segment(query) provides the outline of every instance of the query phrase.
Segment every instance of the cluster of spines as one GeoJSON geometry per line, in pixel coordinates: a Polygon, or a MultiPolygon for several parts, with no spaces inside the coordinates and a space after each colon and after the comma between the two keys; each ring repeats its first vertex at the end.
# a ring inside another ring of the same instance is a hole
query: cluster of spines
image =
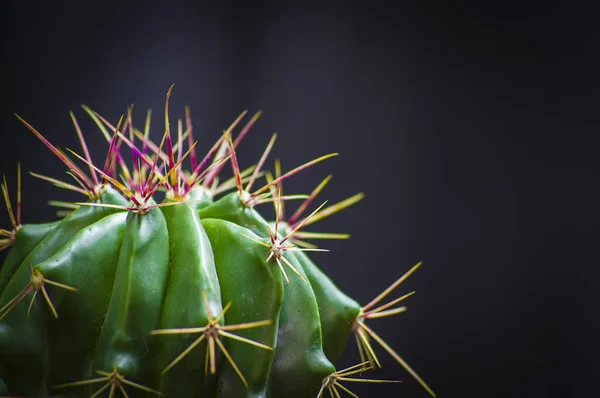
{"type": "Polygon", "coordinates": [[[12,230],[9,230],[0,228],[0,235],[3,239],[0,239],[0,251],[1,251],[11,246],[16,238],[17,232],[21,225],[21,175],[20,164],[18,164],[17,181],[17,202],[16,215],[12,205],[10,198],[6,176],[3,176],[3,180],[0,186],[9,217],[12,226],[12,230]]]}
{"type": "MultiPolygon", "coordinates": [[[[46,180],[59,187],[84,194],[91,200],[98,198],[102,186],[108,182],[121,191],[133,204],[125,207],[91,202],[71,203],[49,201],[53,205],[73,210],[81,205],[116,207],[143,214],[151,208],[188,202],[185,198],[193,187],[200,186],[213,197],[231,189],[237,189],[241,202],[249,207],[273,201],[275,208],[275,229],[269,229],[270,244],[250,238],[269,249],[269,254],[265,261],[275,259],[287,283],[291,282],[279,260],[284,261],[304,282],[309,283],[281,254],[285,251],[326,251],[304,239],[347,239],[349,234],[300,231],[302,228],[342,210],[360,201],[364,196],[361,192],[324,209],[325,202],[309,215],[302,218],[303,214],[333,176],[328,176],[308,195],[283,195],[282,181],[317,163],[337,155],[333,153],[322,156],[282,174],[279,160],[275,161],[275,175],[262,169],[278,135],[273,135],[257,164],[241,171],[235,153],[236,148],[262,113],[256,113],[233,141],[232,132],[248,112],[243,111],[225,131],[199,163],[196,154],[189,108],[185,111],[186,129],[183,133],[182,120],[178,120],[178,141],[173,143],[171,139],[168,110],[171,87],[168,92],[165,107],[165,130],[159,145],[149,140],[150,110],[147,114],[144,133],[133,127],[130,106],[122,129],[123,115],[115,126],[83,104],[84,110],[92,117],[109,143],[109,149],[102,169],[95,167],[75,115],[70,112],[84,155],[68,150],[74,156],[86,164],[90,172],[89,177],[61,150],[55,147],[34,128],[17,115],[18,119],[44,143],[69,169],[67,173],[76,181],[75,185],[50,177],[32,173],[36,177],[46,180]],[[292,216],[285,220],[284,200],[305,199],[292,216]],[[155,205],[150,199],[160,188],[177,201],[155,205]],[[217,177],[228,159],[232,164],[233,176],[219,185],[217,177]],[[120,152],[123,142],[130,148],[133,168],[131,172],[120,152]],[[264,175],[268,181],[261,188],[251,191],[256,180],[264,175]],[[185,173],[181,164],[189,156],[192,170],[185,173]],[[285,236],[278,238],[279,223],[284,222],[285,236]],[[137,147],[135,138],[142,141],[142,150],[137,147]],[[183,144],[186,139],[188,150],[183,155],[183,144]]],[[[433,396],[433,392],[411,367],[376,333],[366,324],[366,320],[391,316],[405,311],[406,307],[393,307],[416,292],[412,292],[373,309],[422,264],[418,263],[368,304],[361,308],[352,328],[362,363],[331,374],[324,379],[318,397],[327,390],[332,397],[340,397],[338,388],[353,396],[357,396],[339,381],[372,382],[378,383],[391,381],[348,377],[382,366],[370,342],[375,340],[433,396]]],[[[200,333],[199,337],[163,370],[163,375],[204,340],[208,346],[205,363],[205,372],[216,373],[216,346],[221,350],[245,385],[245,378],[220,341],[219,336],[233,338],[264,349],[273,349],[255,341],[235,335],[231,331],[268,325],[270,320],[259,321],[236,325],[220,325],[219,321],[232,304],[228,303],[220,314],[213,319],[207,304],[210,320],[207,325],[188,328],[154,330],[153,335],[200,333]]],[[[45,288],[45,283],[73,291],[77,288],[46,279],[31,268],[31,282],[0,310],[0,320],[32,291],[29,309],[40,291],[55,317],[59,317],[45,288]]],[[[108,388],[112,398],[117,388],[126,397],[125,385],[157,394],[161,393],[127,379],[113,368],[111,372],[96,371],[102,377],[58,385],[53,388],[62,388],[104,382],[92,397],[98,396],[108,388]]],[[[21,180],[19,167],[17,186],[17,209],[15,214],[10,199],[5,176],[1,188],[12,225],[12,231],[0,229],[0,250],[7,248],[14,242],[16,233],[21,224],[21,180]]]]}

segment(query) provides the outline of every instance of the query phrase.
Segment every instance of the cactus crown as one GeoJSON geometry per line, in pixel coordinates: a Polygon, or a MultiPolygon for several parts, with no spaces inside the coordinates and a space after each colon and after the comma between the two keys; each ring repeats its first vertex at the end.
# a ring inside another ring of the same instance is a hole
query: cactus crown
{"type": "Polygon", "coordinates": [[[83,153],[58,149],[18,115],[19,120],[65,164],[74,183],[39,174],[30,174],[62,188],[83,194],[88,200],[74,203],[51,201],[61,219],[47,224],[21,224],[21,173],[18,165],[16,207],[12,205],[6,176],[0,185],[12,228],[0,230],[0,250],[11,248],[0,271],[0,388],[13,395],[48,396],[60,393],[69,396],[148,396],[153,394],[174,397],[320,397],[327,392],[334,398],[343,393],[356,396],[343,382],[383,383],[392,381],[364,378],[362,374],[382,366],[372,342],[376,342],[432,395],[436,396],[423,380],[366,322],[406,311],[406,306],[397,306],[415,292],[381,304],[402,282],[421,266],[420,262],[363,307],[340,290],[311,260],[307,253],[327,251],[311,241],[349,238],[349,234],[306,231],[307,227],[363,200],[362,192],[327,207],[326,200],[308,214],[308,210],[332,178],[330,174],[308,194],[283,194],[283,183],[292,176],[337,154],[326,154],[283,173],[279,159],[275,160],[273,172],[264,169],[277,137],[274,133],[255,165],[241,170],[235,151],[262,113],[255,113],[234,138],[234,132],[248,112],[242,112],[200,159],[197,154],[189,108],[185,108],[185,121],[177,120],[177,139],[173,141],[169,118],[170,86],[165,104],[164,132],[158,145],[149,138],[151,114],[148,110],[143,131],[133,127],[131,106],[115,126],[85,105],[83,109],[93,119],[109,145],[103,164],[94,164],[75,115],[70,113],[83,153]],[[355,336],[360,362],[340,371],[334,367],[350,334],[355,336]],[[274,222],[266,221],[255,208],[270,202],[274,208],[274,222]],[[286,201],[302,200],[293,213],[286,217],[286,201]],[[222,170],[230,162],[234,176],[221,182],[222,170]]]}

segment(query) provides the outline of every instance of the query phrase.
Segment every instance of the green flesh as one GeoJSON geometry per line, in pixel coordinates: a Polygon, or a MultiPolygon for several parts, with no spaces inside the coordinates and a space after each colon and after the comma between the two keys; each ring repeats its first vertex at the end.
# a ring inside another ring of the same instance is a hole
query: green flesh
{"type": "MultiPolygon", "coordinates": [[[[145,214],[130,213],[127,217],[125,234],[120,250],[113,289],[105,319],[94,355],[92,370],[110,372],[114,369],[131,380],[154,389],[158,387],[159,373],[156,364],[156,336],[149,336],[152,330],[158,329],[162,306],[167,288],[169,272],[169,238],[166,220],[159,208],[153,208],[145,214]]],[[[138,391],[132,391],[133,396],[138,395],[138,391]]]]}
{"type": "MultiPolygon", "coordinates": [[[[285,297],[280,314],[278,340],[273,367],[270,378],[270,397],[277,398],[291,397],[295,398],[316,396],[323,379],[335,371],[334,367],[328,360],[323,352],[321,328],[320,320],[316,298],[310,285],[301,279],[292,271],[287,270],[291,282],[285,286],[285,297]]],[[[288,252],[285,256],[306,280],[306,274],[294,256],[288,252]]]]}
{"type": "Polygon", "coordinates": [[[211,195],[206,188],[200,185],[195,187],[190,190],[187,196],[187,201],[190,202],[190,205],[197,210],[201,209],[210,205],[214,203],[213,199],[211,195]]]}
{"type": "Polygon", "coordinates": [[[39,242],[55,228],[60,224],[60,221],[40,224],[24,224],[18,229],[15,241],[0,270],[0,290],[1,292],[10,280],[18,267],[32,250],[37,246],[39,242]]]}
{"type": "MultiPolygon", "coordinates": [[[[264,263],[268,253],[265,247],[242,235],[242,233],[258,240],[262,239],[245,228],[224,220],[209,219],[203,220],[203,224],[212,243],[221,289],[223,303],[233,303],[226,315],[226,324],[236,324],[266,320],[273,321],[270,325],[244,330],[234,331],[233,333],[272,347],[277,345],[278,318],[283,298],[283,284],[281,274],[272,264],[264,263]]],[[[246,389],[240,378],[229,363],[223,365],[219,375],[218,397],[266,397],[268,376],[270,372],[274,352],[224,337],[224,344],[247,381],[250,388],[246,389]]]]}
{"type": "MultiPolygon", "coordinates": [[[[119,213],[108,216],[83,229],[62,249],[52,257],[36,266],[46,278],[77,288],[77,293],[56,287],[49,287],[52,299],[60,318],[60,322],[56,322],[51,317],[47,323],[48,340],[52,341],[49,354],[50,386],[90,377],[88,368],[112,291],[112,286],[125,226],[126,213],[119,213]],[[87,364],[82,368],[81,363],[87,364]]],[[[38,305],[47,305],[38,299],[38,305]]]]}
{"type": "MultiPolygon", "coordinates": [[[[211,314],[215,317],[222,311],[221,292],[213,255],[213,250],[195,209],[186,203],[162,207],[169,231],[171,272],[160,324],[160,329],[205,326],[208,322],[207,310],[201,292],[205,292],[211,314]]],[[[204,388],[204,364],[206,344],[202,344],[186,356],[162,377],[162,390],[165,394],[184,398],[193,396],[204,388]]],[[[163,370],[202,334],[181,335],[158,336],[160,343],[159,365],[163,370]]]]}
{"type": "Polygon", "coordinates": [[[304,252],[295,252],[294,254],[298,262],[302,267],[310,283],[315,295],[318,304],[323,338],[323,348],[326,356],[334,364],[342,354],[353,325],[359,313],[361,308],[359,304],[340,290],[328,277],[324,272],[320,270],[304,252]]]}
{"type": "Polygon", "coordinates": [[[212,204],[199,210],[199,215],[202,220],[212,218],[226,220],[246,228],[259,236],[268,237],[268,231],[266,227],[268,224],[257,211],[250,207],[246,206],[241,202],[237,191],[226,195],[212,204]]]}
{"type": "MultiPolygon", "coordinates": [[[[0,322],[0,373],[5,381],[11,388],[11,393],[38,396],[44,396],[49,378],[47,361],[49,360],[48,353],[44,346],[46,335],[46,329],[43,312],[47,310],[38,311],[36,302],[32,307],[31,314],[27,317],[27,309],[33,293],[31,293],[4,318],[0,322]]],[[[25,288],[30,279],[30,268],[47,259],[56,253],[82,229],[108,215],[115,213],[118,209],[90,206],[81,206],[64,219],[35,246],[18,267],[0,295],[0,306],[3,306],[25,288]]],[[[107,186],[97,202],[124,205],[126,201],[113,189],[107,186]]],[[[36,299],[38,303],[43,298],[41,294],[36,299]]]]}
{"type": "MultiPolygon", "coordinates": [[[[348,296],[335,285],[331,280],[310,258],[305,252],[297,251],[294,254],[297,260],[304,270],[314,292],[318,304],[321,323],[323,342],[323,349],[328,359],[334,364],[342,354],[354,323],[361,310],[361,305],[348,296]]],[[[286,222],[280,222],[278,226],[278,233],[281,237],[286,235],[289,228],[286,222]]],[[[275,230],[275,222],[270,222],[271,229],[275,230]]]]}

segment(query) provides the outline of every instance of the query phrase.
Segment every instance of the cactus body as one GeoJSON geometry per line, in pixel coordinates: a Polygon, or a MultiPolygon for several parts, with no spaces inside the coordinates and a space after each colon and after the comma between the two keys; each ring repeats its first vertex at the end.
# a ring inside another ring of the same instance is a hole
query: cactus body
{"type": "Polygon", "coordinates": [[[172,143],[166,101],[166,133],[158,146],[132,127],[130,111],[122,129],[120,121],[116,127],[85,107],[110,143],[104,167],[94,166],[80,134],[85,157],[72,153],[88,166],[90,176],[24,122],[68,167],[83,189],[52,181],[57,185],[84,192],[90,200],[71,206],[72,212],[59,221],[43,224],[20,224],[20,193],[15,217],[6,182],[1,186],[14,229],[1,231],[0,247],[12,246],[0,271],[0,387],[18,396],[129,396],[284,398],[335,396],[348,389],[339,383],[362,377],[362,373],[381,365],[371,344],[376,341],[421,382],[412,369],[366,325],[366,320],[402,312],[404,307],[394,307],[401,299],[373,308],[401,282],[402,278],[364,308],[336,287],[305,252],[321,250],[305,242],[303,238],[341,238],[341,234],[304,234],[302,227],[358,201],[351,199],[299,218],[326,182],[308,196],[282,195],[282,182],[293,174],[333,155],[326,155],[282,175],[278,161],[263,187],[254,190],[275,136],[256,166],[240,172],[234,150],[258,116],[254,116],[234,141],[231,135],[243,114],[225,132],[201,162],[196,159],[190,122],[185,133],[179,127],[177,143],[172,143]],[[353,367],[337,371],[334,365],[354,332],[361,360],[353,367]],[[285,220],[282,207],[285,199],[306,199],[292,218],[285,220]],[[254,207],[264,203],[275,203],[275,221],[268,222],[254,207]],[[122,144],[131,147],[134,165],[128,167],[119,151],[122,144]],[[230,161],[234,178],[218,183],[222,167],[230,161]],[[192,167],[185,171],[182,162],[189,155],[192,167]],[[183,142],[188,138],[188,151],[183,154],[183,142]],[[163,200],[158,189],[167,190],[163,200]]]}

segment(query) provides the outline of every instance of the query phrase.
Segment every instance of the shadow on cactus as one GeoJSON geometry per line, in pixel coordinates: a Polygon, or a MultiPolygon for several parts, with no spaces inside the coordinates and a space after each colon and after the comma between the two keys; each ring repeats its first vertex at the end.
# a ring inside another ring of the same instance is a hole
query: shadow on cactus
{"type": "Polygon", "coordinates": [[[263,170],[277,135],[273,136],[255,165],[241,169],[234,152],[261,113],[257,113],[234,135],[246,111],[229,126],[203,158],[197,157],[189,109],[172,134],[168,114],[170,88],[165,105],[165,131],[159,144],[149,138],[151,115],[149,111],[143,131],[133,127],[131,107],[115,126],[84,105],[109,145],[104,162],[94,164],[74,114],[70,113],[81,145],[81,153],[55,148],[36,129],[17,116],[66,166],[69,182],[33,173],[35,177],[86,196],[86,201],[72,203],[51,201],[61,219],[46,224],[21,224],[21,173],[18,167],[16,195],[12,197],[5,177],[1,186],[12,228],[0,230],[0,250],[11,248],[0,271],[0,389],[17,396],[130,397],[161,395],[172,397],[288,397],[354,396],[347,382],[390,383],[368,377],[368,373],[382,365],[375,351],[382,347],[431,394],[435,394],[408,364],[367,324],[368,320],[399,314],[407,308],[396,306],[413,293],[381,304],[420,264],[414,267],[364,307],[346,295],[312,262],[307,253],[325,251],[311,241],[348,238],[347,234],[310,232],[305,228],[363,199],[360,193],[331,206],[324,203],[306,215],[332,176],[328,176],[308,195],[284,195],[282,184],[295,174],[337,154],[328,154],[283,173],[277,159],[272,172],[263,170]],[[357,364],[338,371],[334,366],[351,334],[357,342],[357,364]],[[275,221],[267,221],[256,209],[256,205],[273,204],[275,221]],[[286,217],[287,201],[302,201],[291,216],[286,217]],[[222,169],[230,163],[234,177],[222,180],[222,169]]]}

